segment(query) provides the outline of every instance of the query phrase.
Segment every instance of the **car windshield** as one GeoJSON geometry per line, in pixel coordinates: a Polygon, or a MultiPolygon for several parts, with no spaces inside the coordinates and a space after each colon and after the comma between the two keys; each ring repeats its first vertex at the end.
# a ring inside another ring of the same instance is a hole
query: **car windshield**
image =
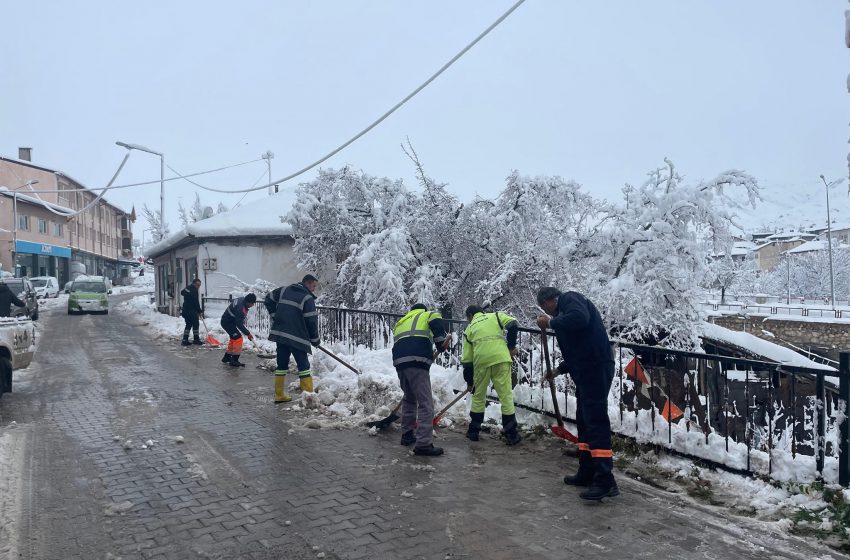
{"type": "Polygon", "coordinates": [[[8,285],[10,289],[13,293],[19,293],[23,292],[24,288],[23,286],[23,282],[19,280],[15,281],[11,281],[7,280],[7,281],[3,282],[8,285]]]}
{"type": "Polygon", "coordinates": [[[34,279],[32,280],[31,281],[33,286],[37,288],[40,287],[45,287],[47,284],[47,280],[41,279],[34,279]]]}
{"type": "Polygon", "coordinates": [[[87,282],[74,282],[71,288],[71,292],[99,293],[104,293],[107,291],[104,282],[87,282]]]}

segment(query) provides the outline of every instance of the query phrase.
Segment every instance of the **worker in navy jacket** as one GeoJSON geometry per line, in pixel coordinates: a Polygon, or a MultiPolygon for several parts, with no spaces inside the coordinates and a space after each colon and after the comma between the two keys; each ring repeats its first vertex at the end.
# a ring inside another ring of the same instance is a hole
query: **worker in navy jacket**
{"type": "Polygon", "coordinates": [[[579,496],[589,500],[599,500],[620,494],[613,476],[613,459],[610,422],[608,415],[608,396],[614,375],[614,361],[609,339],[599,311],[585,296],[575,291],[562,292],[553,286],[539,289],[537,296],[538,305],[548,314],[537,317],[537,324],[542,329],[553,329],[563,358],[555,371],[546,372],[550,379],[557,374],[570,374],[576,386],[578,435],[579,443],[579,468],[577,474],[564,476],[564,482],[569,485],[590,487],[579,496]]]}
{"type": "Polygon", "coordinates": [[[264,303],[272,319],[272,325],[269,332],[269,340],[274,341],[277,347],[277,368],[275,372],[275,403],[288,402],[292,398],[284,392],[284,381],[289,365],[290,357],[294,358],[297,363],[300,389],[305,392],[313,392],[314,388],[309,357],[312,352],[312,347],[321,344],[318,329],[318,315],[315,305],[315,291],[318,286],[318,278],[308,273],[301,282],[276,289],[266,296],[264,303]]]}

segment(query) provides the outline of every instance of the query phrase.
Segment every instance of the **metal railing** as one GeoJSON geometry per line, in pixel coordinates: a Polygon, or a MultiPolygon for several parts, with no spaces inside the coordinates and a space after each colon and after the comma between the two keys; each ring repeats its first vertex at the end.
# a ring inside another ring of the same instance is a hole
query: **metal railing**
{"type": "MultiPolygon", "coordinates": [[[[613,350],[617,371],[609,398],[609,414],[614,432],[734,471],[771,475],[808,471],[821,480],[826,473],[843,485],[850,485],[850,438],[845,417],[850,394],[850,363],[844,353],[839,371],[788,366],[783,364],[614,341],[613,350]]],[[[400,314],[319,307],[320,338],[344,345],[353,351],[357,346],[378,350],[392,345],[392,329],[400,314]]],[[[519,407],[550,417],[554,416],[551,397],[543,385],[544,369],[540,330],[521,328],[518,340],[519,358],[514,365],[515,399],[519,407]]],[[[555,377],[560,407],[567,420],[574,421],[576,408],[575,387],[568,375],[555,377]]],[[[461,347],[458,343],[437,362],[446,367],[459,367],[461,347]]],[[[467,322],[448,319],[447,328],[459,339],[467,322]]],[[[547,338],[556,365],[561,355],[552,335],[547,338]]]]}
{"type": "Polygon", "coordinates": [[[705,311],[713,311],[735,313],[747,313],[769,315],[782,315],[791,317],[795,316],[829,318],[850,318],[850,311],[846,309],[840,309],[800,306],[792,306],[772,304],[719,303],[713,302],[703,301],[699,304],[705,311]]]}

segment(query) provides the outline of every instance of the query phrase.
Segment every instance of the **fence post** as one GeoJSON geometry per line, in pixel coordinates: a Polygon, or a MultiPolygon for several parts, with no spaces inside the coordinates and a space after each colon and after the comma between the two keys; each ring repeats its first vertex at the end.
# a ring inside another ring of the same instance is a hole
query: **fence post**
{"type": "Polygon", "coordinates": [[[850,352],[841,352],[839,364],[839,394],[840,404],[843,408],[843,421],[841,422],[839,436],[839,484],[846,487],[850,484],[850,417],[848,417],[848,404],[850,404],[850,352]]]}
{"type": "Polygon", "coordinates": [[[816,432],[815,437],[815,454],[816,462],[817,480],[823,480],[823,474],[825,458],[825,397],[824,374],[820,372],[816,374],[816,384],[814,412],[815,416],[814,420],[816,432]]]}

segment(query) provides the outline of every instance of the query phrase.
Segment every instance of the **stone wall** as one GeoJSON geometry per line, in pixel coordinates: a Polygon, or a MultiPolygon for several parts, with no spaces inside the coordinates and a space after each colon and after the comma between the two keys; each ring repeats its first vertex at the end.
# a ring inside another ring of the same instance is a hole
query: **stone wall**
{"type": "Polygon", "coordinates": [[[787,346],[786,342],[817,354],[838,361],[840,351],[850,351],[850,322],[829,322],[799,321],[776,318],[772,316],[749,315],[745,317],[732,315],[709,317],[709,321],[731,330],[746,332],[768,341],[787,346]]]}

